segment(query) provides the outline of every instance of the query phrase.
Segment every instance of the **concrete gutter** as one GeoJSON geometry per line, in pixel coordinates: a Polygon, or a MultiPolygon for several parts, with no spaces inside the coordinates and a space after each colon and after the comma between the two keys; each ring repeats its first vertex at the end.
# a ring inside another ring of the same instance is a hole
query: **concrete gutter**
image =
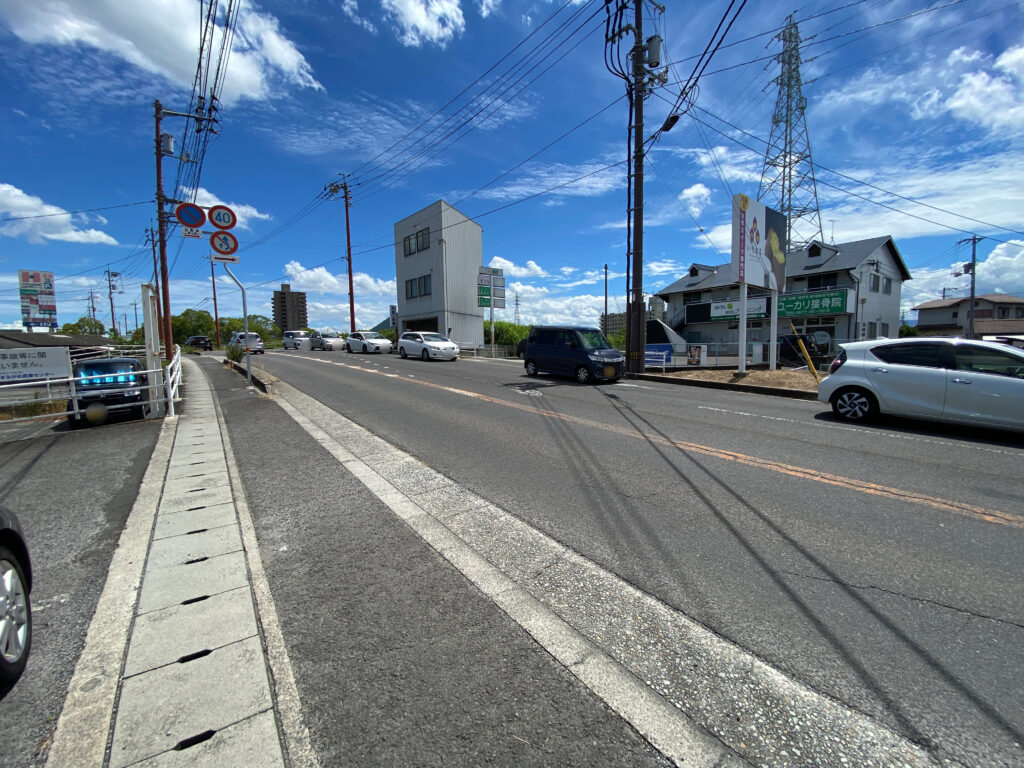
{"type": "MultiPolygon", "coordinates": [[[[273,386],[277,381],[275,377],[263,370],[253,367],[251,370],[251,376],[253,385],[265,394],[271,394],[273,386]]],[[[247,375],[245,364],[230,361],[224,358],[223,363],[227,366],[231,367],[243,376],[247,375]]]]}
{"type": "Polygon", "coordinates": [[[817,392],[762,386],[710,381],[695,379],[643,373],[631,377],[637,379],[656,382],[735,391],[778,396],[796,399],[811,400],[817,400],[817,392]]]}

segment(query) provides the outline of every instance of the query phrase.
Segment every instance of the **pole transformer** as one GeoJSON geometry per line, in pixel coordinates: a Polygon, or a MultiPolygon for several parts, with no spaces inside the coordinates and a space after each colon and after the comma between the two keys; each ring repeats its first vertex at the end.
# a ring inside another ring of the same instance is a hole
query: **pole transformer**
{"type": "Polygon", "coordinates": [[[779,88],[773,113],[771,133],[765,155],[757,200],[782,213],[787,218],[787,241],[791,250],[806,248],[813,239],[821,240],[823,236],[810,143],[805,114],[806,100],[802,93],[800,44],[801,40],[798,25],[790,14],[785,26],[777,37],[783,44],[783,51],[774,58],[781,64],[780,74],[774,81],[779,88]]]}

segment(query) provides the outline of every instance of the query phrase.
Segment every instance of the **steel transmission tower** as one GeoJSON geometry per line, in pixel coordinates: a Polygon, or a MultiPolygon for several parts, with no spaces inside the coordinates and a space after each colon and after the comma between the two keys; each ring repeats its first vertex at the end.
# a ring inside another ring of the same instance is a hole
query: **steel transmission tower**
{"type": "Polygon", "coordinates": [[[798,26],[791,15],[777,38],[783,42],[783,51],[774,58],[781,63],[781,73],[774,81],[778,86],[778,93],[772,119],[772,129],[765,156],[758,196],[758,200],[777,210],[787,218],[787,237],[789,249],[804,248],[814,239],[821,240],[823,236],[809,136],[805,118],[806,100],[802,94],[800,39],[798,26]]]}

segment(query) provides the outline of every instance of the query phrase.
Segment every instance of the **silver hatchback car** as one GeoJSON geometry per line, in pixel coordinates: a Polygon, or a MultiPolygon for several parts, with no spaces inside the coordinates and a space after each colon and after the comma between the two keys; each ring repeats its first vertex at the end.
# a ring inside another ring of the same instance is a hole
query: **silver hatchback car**
{"type": "Polygon", "coordinates": [[[1024,430],[1024,351],[1003,344],[943,337],[914,337],[901,339],[882,339],[844,344],[829,370],[829,375],[819,384],[818,400],[830,404],[835,416],[848,421],[865,421],[881,413],[962,424],[1024,430]]]}

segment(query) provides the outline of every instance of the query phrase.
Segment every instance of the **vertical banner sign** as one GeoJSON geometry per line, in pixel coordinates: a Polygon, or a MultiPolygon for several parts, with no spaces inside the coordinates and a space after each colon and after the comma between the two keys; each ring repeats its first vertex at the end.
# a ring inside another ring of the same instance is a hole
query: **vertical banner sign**
{"type": "Polygon", "coordinates": [[[737,194],[733,196],[732,256],[738,283],[783,291],[785,286],[786,238],[786,219],[782,214],[743,194],[737,194]]]}
{"type": "Polygon", "coordinates": [[[26,328],[37,327],[47,327],[53,329],[58,328],[53,273],[37,271],[19,270],[19,289],[22,319],[22,323],[26,328]]]}

